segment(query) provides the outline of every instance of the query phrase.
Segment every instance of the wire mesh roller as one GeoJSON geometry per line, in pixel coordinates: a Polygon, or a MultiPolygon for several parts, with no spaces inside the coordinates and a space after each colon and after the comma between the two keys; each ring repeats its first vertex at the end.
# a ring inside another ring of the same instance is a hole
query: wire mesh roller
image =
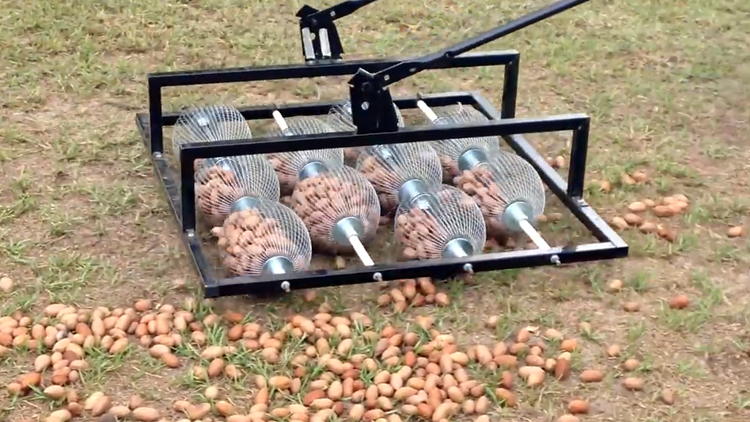
{"type": "Polygon", "coordinates": [[[220,225],[234,211],[250,206],[259,199],[273,201],[278,201],[280,196],[279,182],[272,166],[265,158],[258,156],[237,156],[215,159],[209,159],[205,162],[212,164],[202,166],[196,173],[196,198],[198,209],[213,226],[220,225]]]}
{"type": "MultiPolygon", "coordinates": [[[[354,131],[357,129],[353,122],[351,102],[348,102],[332,107],[328,116],[327,122],[338,131],[354,131]]],[[[344,148],[344,154],[345,162],[350,165],[355,165],[363,147],[353,147],[351,148],[344,148]]],[[[392,104],[396,113],[399,127],[404,127],[404,122],[403,117],[398,107],[394,104],[392,104]]]]}
{"type": "Polygon", "coordinates": [[[422,259],[457,258],[482,253],[486,237],[486,230],[482,213],[472,199],[460,190],[443,184],[436,189],[418,196],[410,201],[402,203],[398,208],[394,232],[400,251],[400,258],[405,260],[422,259]]]}
{"type": "Polygon", "coordinates": [[[342,166],[328,170],[299,182],[292,195],[291,208],[299,215],[309,231],[314,249],[332,253],[347,253],[354,251],[365,265],[370,266],[374,264],[364,246],[374,239],[379,222],[380,210],[377,194],[369,182],[355,170],[342,166]]]}
{"type": "MultiPolygon", "coordinates": [[[[210,105],[201,107],[192,107],[182,112],[174,126],[172,140],[175,157],[179,157],[180,146],[188,143],[251,139],[252,135],[250,128],[242,114],[236,109],[230,106],[210,105]]],[[[204,160],[195,160],[195,171],[203,164],[204,160]]]]}
{"type": "MultiPolygon", "coordinates": [[[[211,225],[221,225],[226,217],[240,204],[257,199],[264,199],[275,201],[279,200],[279,183],[271,165],[262,155],[212,158],[196,161],[195,172],[196,201],[198,209],[211,225]]],[[[179,116],[174,128],[173,143],[175,154],[179,156],[179,147],[184,144],[199,142],[244,139],[250,139],[252,135],[249,126],[240,112],[233,107],[212,105],[204,107],[188,109],[179,116]]]]}
{"type": "MultiPolygon", "coordinates": [[[[461,173],[460,166],[468,167],[473,163],[484,161],[489,157],[495,155],[500,151],[498,137],[481,137],[479,138],[465,138],[436,141],[432,143],[440,159],[443,171],[443,183],[453,184],[453,179],[461,173]]],[[[488,120],[484,115],[472,107],[466,107],[461,104],[442,110],[444,115],[440,117],[422,101],[418,101],[417,106],[434,125],[447,125],[483,121],[488,120]]]]}
{"type": "MultiPolygon", "coordinates": [[[[343,166],[343,151],[339,149],[321,149],[317,150],[300,151],[268,154],[268,158],[276,172],[279,180],[282,195],[291,194],[298,181],[323,171],[325,166],[332,166],[336,167],[343,166]]],[[[319,118],[303,116],[285,119],[277,109],[272,113],[279,130],[274,136],[291,136],[335,132],[335,129],[319,118]]]]}
{"type": "Polygon", "coordinates": [[[388,215],[396,211],[400,203],[410,200],[414,197],[430,189],[439,187],[441,183],[441,169],[438,157],[434,149],[426,143],[380,145],[365,147],[358,159],[356,168],[371,183],[378,195],[382,211],[388,215]]]}
{"type": "MultiPolygon", "coordinates": [[[[488,147],[483,149],[477,148],[471,149],[459,155],[455,161],[457,167],[461,174],[453,180],[455,185],[474,198],[481,210],[486,222],[488,234],[503,244],[515,234],[524,233],[541,249],[549,249],[549,245],[534,228],[538,216],[544,212],[545,202],[544,184],[538,174],[530,164],[516,155],[500,151],[497,142],[488,140],[483,143],[488,147]]],[[[417,105],[424,114],[435,124],[458,124],[470,121],[487,120],[481,113],[462,106],[456,111],[440,119],[424,102],[419,101],[417,105]]],[[[446,151],[452,147],[452,140],[437,143],[449,147],[441,150],[446,151]]]]}
{"type": "Polygon", "coordinates": [[[513,154],[502,152],[491,158],[486,162],[478,164],[470,169],[463,170],[462,174],[456,178],[456,185],[474,199],[481,209],[486,221],[489,234],[500,241],[506,241],[515,234],[524,233],[541,249],[548,249],[549,246],[534,228],[538,216],[544,212],[545,204],[545,192],[541,179],[532,166],[520,157],[513,154]]]}
{"type": "Polygon", "coordinates": [[[212,232],[218,239],[218,244],[225,252],[223,263],[229,272],[237,276],[257,276],[270,274],[277,275],[306,270],[309,266],[312,254],[311,240],[302,220],[290,209],[278,203],[265,200],[258,200],[252,205],[232,212],[221,227],[215,227],[212,232]]]}

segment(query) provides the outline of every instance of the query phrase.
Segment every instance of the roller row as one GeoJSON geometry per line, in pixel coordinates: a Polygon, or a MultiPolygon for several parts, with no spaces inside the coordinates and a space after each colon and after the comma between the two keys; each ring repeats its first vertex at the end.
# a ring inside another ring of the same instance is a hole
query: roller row
{"type": "MultiPolygon", "coordinates": [[[[375,265],[366,248],[374,239],[382,215],[395,217],[394,233],[401,260],[457,258],[481,253],[488,236],[502,241],[515,233],[526,233],[541,249],[549,247],[534,229],[535,218],[544,212],[544,187],[534,169],[520,157],[500,151],[497,138],[473,138],[356,148],[311,150],[254,156],[221,157],[195,161],[196,206],[203,218],[214,227],[212,233],[221,249],[224,267],[233,275],[285,274],[308,269],[313,251],[331,254],[356,254],[365,266],[375,265]],[[279,203],[280,196],[290,196],[289,206],[279,203]]],[[[251,139],[253,133],[239,110],[224,106],[208,106],[184,111],[174,126],[173,145],[176,156],[180,145],[194,142],[251,139]]],[[[333,108],[327,117],[295,117],[286,119],[277,110],[273,115],[277,128],[271,136],[329,133],[354,130],[349,103],[333,108]]],[[[485,119],[472,108],[459,106],[438,117],[423,101],[419,106],[431,124],[448,125],[485,119]]],[[[400,127],[404,121],[397,109],[400,127]]]]}

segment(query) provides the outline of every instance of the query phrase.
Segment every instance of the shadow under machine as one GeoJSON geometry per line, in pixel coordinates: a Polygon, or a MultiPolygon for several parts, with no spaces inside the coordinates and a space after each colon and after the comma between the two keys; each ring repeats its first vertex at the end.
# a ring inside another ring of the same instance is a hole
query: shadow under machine
{"type": "Polygon", "coordinates": [[[282,292],[301,289],[423,277],[444,277],[505,269],[557,265],[627,257],[628,246],[583,199],[590,119],[585,113],[517,119],[516,102],[520,54],[514,50],[471,53],[476,48],[588,1],[563,0],[445,49],[420,57],[349,61],[342,60],[343,49],[335,21],[376,0],[350,0],[321,11],[305,5],[298,13],[304,63],[296,64],[148,74],[149,110],[135,117],[144,145],[150,152],[157,179],[162,184],[186,246],[202,280],[205,297],[282,292]],[[162,90],[166,87],[299,79],[350,75],[348,99],[336,102],[264,105],[234,108],[213,105],[172,114],[162,111],[162,90]],[[504,66],[504,79],[499,112],[477,92],[432,93],[404,98],[392,98],[388,86],[425,70],[504,66]],[[544,210],[545,186],[598,241],[562,247],[550,246],[536,230],[536,219],[544,210]],[[570,131],[572,136],[567,182],[528,143],[524,134],[570,131]],[[367,244],[373,239],[381,213],[394,216],[394,237],[403,259],[392,263],[375,263],[367,252],[367,244]],[[310,270],[312,250],[337,253],[343,250],[356,254],[364,265],[343,269],[310,270]],[[537,249],[483,253],[485,238],[499,233],[527,235],[537,249]],[[199,215],[216,227],[213,232],[230,277],[219,277],[198,234],[199,215]],[[254,122],[272,119],[279,128],[272,135],[254,139],[249,128],[254,122]],[[405,126],[400,111],[418,108],[427,124],[419,126],[405,126]],[[173,149],[179,165],[171,166],[165,154],[164,130],[173,126],[173,149]],[[279,204],[280,194],[291,195],[291,204],[279,204]],[[512,150],[502,152],[499,140],[512,150]]]}

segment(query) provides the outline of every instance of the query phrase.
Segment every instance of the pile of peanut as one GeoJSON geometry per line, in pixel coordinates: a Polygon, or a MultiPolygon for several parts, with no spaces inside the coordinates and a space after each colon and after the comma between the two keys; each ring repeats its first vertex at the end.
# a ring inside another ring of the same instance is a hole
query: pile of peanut
{"type": "MultiPolygon", "coordinates": [[[[578,342],[548,328],[543,335],[537,327],[522,328],[513,338],[493,344],[475,344],[463,349],[454,336],[436,331],[433,317],[417,316],[410,330],[387,325],[378,329],[369,317],[357,312],[335,315],[325,303],[314,316],[288,315],[285,325],[274,330],[255,322],[246,322],[244,313],[226,312],[223,317],[212,313],[197,317],[198,302],[189,297],[183,306],[156,305],[149,299],[137,300],[132,307],[84,309],[57,303],[47,306],[36,320],[20,311],[0,319],[0,356],[20,347],[34,353],[28,369],[5,387],[12,398],[34,394],[53,405],[39,420],[50,422],[85,420],[106,415],[139,422],[186,421],[268,422],[279,419],[304,422],[323,422],[336,418],[343,420],[400,422],[408,418],[437,422],[471,418],[476,422],[490,422],[489,414],[499,406],[516,407],[519,401],[515,391],[517,383],[535,389],[572,377],[571,365],[578,342]],[[206,384],[203,394],[207,402],[177,397],[171,406],[149,403],[137,395],[109,395],[97,390],[83,395],[82,381],[96,360],[109,354],[115,360],[129,349],[145,347],[151,359],[161,362],[173,375],[183,373],[206,384]],[[225,399],[215,383],[225,380],[234,382],[246,379],[248,401],[225,399]],[[258,374],[234,359],[251,353],[273,372],[258,374]],[[471,366],[497,372],[497,379],[489,384],[473,377],[471,366]],[[209,334],[219,327],[224,334],[224,345],[212,344],[209,334]],[[187,345],[196,350],[196,360],[179,354],[179,347],[187,345]],[[560,350],[547,344],[547,340],[558,342],[560,350]]],[[[584,384],[603,381],[604,371],[586,368],[576,377],[584,384]]],[[[644,388],[643,380],[631,376],[623,381],[624,388],[637,391],[644,388]]],[[[576,399],[568,407],[571,413],[588,413],[588,402],[576,399]]],[[[417,283],[428,297],[435,294],[426,283],[417,283]]],[[[624,371],[637,369],[638,361],[628,359],[624,371]]],[[[395,289],[390,295],[396,303],[406,301],[395,289]]],[[[497,324],[497,316],[486,321],[489,327],[497,324]]],[[[559,421],[577,420],[569,415],[559,421]]]]}
{"type": "Polygon", "coordinates": [[[404,260],[425,259],[438,259],[442,257],[443,248],[445,243],[445,236],[442,230],[442,222],[437,220],[430,212],[421,209],[417,207],[413,207],[406,213],[399,215],[396,219],[395,236],[401,250],[400,259],[404,260]]]}
{"type": "MultiPolygon", "coordinates": [[[[400,248],[400,254],[399,259],[403,260],[426,259],[438,259],[442,257],[443,249],[448,241],[455,235],[460,233],[448,233],[446,227],[448,222],[442,219],[449,218],[447,213],[441,213],[437,214],[430,209],[426,210],[414,205],[405,212],[399,214],[396,218],[394,233],[396,241],[400,248]]],[[[447,202],[451,191],[443,189],[437,193],[437,197],[444,207],[451,207],[455,205],[447,202]]],[[[462,194],[462,202],[458,206],[465,209],[467,218],[470,214],[470,210],[474,205],[471,199],[462,194]]],[[[458,217],[465,214],[461,212],[454,212],[458,217]]]]}
{"type": "Polygon", "coordinates": [[[344,151],[344,156],[345,162],[349,165],[356,165],[357,161],[362,153],[363,149],[362,147],[353,147],[349,148],[344,148],[343,153],[344,151]]]}
{"type": "Polygon", "coordinates": [[[362,177],[355,170],[343,169],[339,171],[329,172],[303,180],[297,185],[291,197],[291,207],[302,220],[310,233],[312,244],[316,249],[330,253],[349,253],[353,251],[350,246],[337,244],[333,240],[332,234],[336,223],[344,217],[356,217],[363,223],[365,234],[359,240],[364,243],[371,240],[375,237],[379,219],[380,210],[373,190],[362,177]]]}
{"type": "Polygon", "coordinates": [[[219,247],[226,252],[223,261],[225,267],[234,275],[241,275],[258,276],[268,258],[279,255],[284,256],[296,247],[286,235],[280,225],[279,221],[272,218],[264,217],[258,210],[252,209],[233,213],[227,218],[222,227],[215,227],[212,231],[213,235],[217,237],[219,247]]]}
{"type": "Polygon", "coordinates": [[[450,184],[454,182],[454,178],[460,175],[461,173],[458,165],[458,161],[454,159],[450,156],[445,154],[439,154],[440,161],[443,172],[443,183],[450,184]]]}
{"type": "Polygon", "coordinates": [[[282,195],[287,195],[292,192],[298,181],[299,175],[297,166],[291,165],[290,160],[286,155],[291,153],[278,153],[276,154],[268,154],[267,157],[276,172],[280,185],[280,191],[282,195]]]}
{"type": "Polygon", "coordinates": [[[491,169],[484,166],[478,166],[473,169],[464,171],[454,179],[455,186],[474,199],[475,202],[479,207],[484,217],[487,231],[487,237],[496,240],[501,246],[505,246],[509,240],[514,238],[504,226],[499,218],[507,205],[506,201],[491,169]]]}
{"type": "Polygon", "coordinates": [[[377,193],[381,209],[385,214],[389,214],[393,212],[397,209],[399,204],[398,191],[404,181],[398,175],[393,173],[384,167],[376,157],[369,155],[362,160],[360,160],[359,169],[364,176],[371,184],[377,193]]]}
{"type": "Polygon", "coordinates": [[[232,204],[243,195],[243,191],[239,181],[233,171],[219,166],[214,166],[200,170],[197,178],[196,189],[196,196],[197,208],[212,225],[221,225],[229,213],[231,209],[232,204]]]}

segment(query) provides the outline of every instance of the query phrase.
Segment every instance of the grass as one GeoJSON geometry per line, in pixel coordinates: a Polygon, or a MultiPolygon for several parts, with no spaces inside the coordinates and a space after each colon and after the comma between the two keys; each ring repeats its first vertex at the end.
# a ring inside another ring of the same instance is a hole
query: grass
{"type": "MultiPolygon", "coordinates": [[[[101,305],[116,313],[144,297],[192,311],[209,344],[226,345],[228,325],[205,324],[206,316],[238,311],[246,321],[273,322],[293,311],[312,315],[318,306],[370,314],[377,333],[387,322],[412,329],[418,316],[431,316],[440,332],[455,334],[461,344],[488,344],[510,338],[522,327],[555,328],[580,342],[574,357],[574,371],[595,368],[605,372],[604,384],[580,384],[576,377],[538,389],[518,386],[519,407],[493,409],[493,419],[549,421],[564,413],[568,401],[578,398],[591,402],[590,421],[745,421],[750,413],[750,393],[747,388],[750,306],[750,245],[746,237],[727,238],[727,228],[750,223],[746,173],[750,154],[745,146],[750,85],[750,39],[745,29],[750,23],[750,5],[741,0],[645,1],[636,3],[617,0],[594,2],[491,44],[490,48],[517,48],[523,55],[519,103],[520,117],[584,111],[592,116],[587,199],[608,220],[626,213],[628,203],[683,193],[691,205],[683,214],[667,219],[648,217],[675,232],[673,243],[630,229],[621,233],[631,246],[631,257],[623,261],[478,275],[472,284],[453,282],[439,288],[452,298],[448,307],[411,308],[397,315],[375,310],[376,288],[323,289],[303,300],[301,294],[270,305],[237,298],[200,302],[197,283],[132,122],[134,112],[146,109],[145,74],[155,71],[295,62],[301,59],[294,13],[303,3],[223,0],[172,2],[89,1],[1,2],[5,13],[0,18],[0,78],[6,82],[0,101],[0,273],[14,280],[15,287],[0,294],[2,316],[22,310],[38,323],[45,305],[59,302],[92,309],[101,305]],[[643,392],[622,389],[622,362],[632,357],[642,362],[636,372],[646,383],[643,392]],[[680,293],[692,299],[686,310],[670,309],[668,300],[680,293]],[[623,175],[645,170],[649,181],[631,185],[623,175]],[[676,403],[667,406],[659,399],[664,388],[676,391],[676,403]],[[605,350],[612,344],[621,345],[620,357],[607,357],[605,350]],[[608,287],[611,279],[623,280],[623,289],[614,292],[608,287]],[[638,312],[624,312],[624,302],[638,303],[638,312]],[[492,315],[499,317],[492,330],[483,324],[492,315]],[[609,181],[611,192],[599,190],[599,181],[609,181]]],[[[304,345],[288,343],[274,366],[255,353],[235,353],[223,359],[241,370],[242,379],[199,379],[192,368],[211,364],[199,357],[202,347],[188,340],[174,349],[182,366],[169,369],[131,338],[126,350],[113,354],[99,346],[87,351],[88,371],[82,372],[78,390],[82,397],[101,390],[122,406],[135,393],[171,420],[181,417],[170,409],[176,399],[213,403],[221,399],[244,407],[252,374],[277,375],[294,370],[290,360],[304,345]],[[209,385],[219,388],[220,399],[206,397],[209,385]]],[[[359,57],[418,53],[457,41],[538,6],[539,2],[512,5],[474,0],[442,0],[429,3],[382,1],[340,21],[345,48],[359,57]]],[[[173,108],[197,102],[239,105],[342,97],[345,83],[313,79],[295,84],[267,83],[168,90],[165,104],[173,108]]],[[[499,106],[502,77],[492,69],[429,72],[395,85],[395,94],[477,89],[499,106]]],[[[0,396],[0,414],[4,420],[35,420],[60,407],[38,391],[24,397],[0,396]]],[[[544,226],[543,232],[555,245],[585,239],[583,231],[554,201],[547,213],[563,213],[561,220],[544,226]]],[[[5,385],[34,363],[21,346],[1,355],[0,379],[5,385]]],[[[530,137],[543,155],[568,155],[567,139],[555,135],[530,137]]],[[[374,345],[361,339],[366,328],[354,325],[355,353],[370,353],[374,345]]],[[[498,372],[476,369],[475,377],[498,383],[498,372]]],[[[317,369],[301,378],[307,384],[320,374],[317,369]]],[[[302,392],[283,400],[302,401],[302,392]]]]}

